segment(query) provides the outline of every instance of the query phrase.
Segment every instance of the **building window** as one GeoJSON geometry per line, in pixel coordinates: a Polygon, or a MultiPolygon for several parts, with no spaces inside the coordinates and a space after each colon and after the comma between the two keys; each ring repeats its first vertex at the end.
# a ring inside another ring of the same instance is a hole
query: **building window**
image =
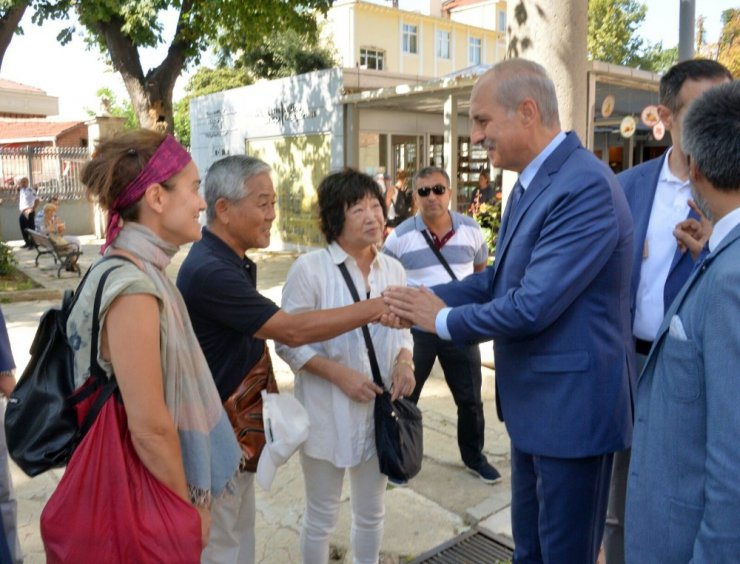
{"type": "Polygon", "coordinates": [[[498,31],[504,33],[506,32],[506,12],[504,11],[499,11],[498,14],[498,31]]]}
{"type": "Polygon", "coordinates": [[[376,70],[384,71],[384,58],[385,54],[383,50],[379,50],[370,48],[360,48],[360,64],[362,68],[376,70]]]}
{"type": "Polygon", "coordinates": [[[403,24],[403,53],[417,54],[417,38],[418,30],[417,26],[408,24],[403,24]]]}
{"type": "Polygon", "coordinates": [[[469,40],[468,50],[469,60],[469,65],[476,65],[481,63],[481,44],[482,40],[479,38],[470,37],[469,40]]]}
{"type": "Polygon", "coordinates": [[[436,31],[436,55],[438,58],[449,59],[450,57],[450,33],[446,31],[436,31]]]}

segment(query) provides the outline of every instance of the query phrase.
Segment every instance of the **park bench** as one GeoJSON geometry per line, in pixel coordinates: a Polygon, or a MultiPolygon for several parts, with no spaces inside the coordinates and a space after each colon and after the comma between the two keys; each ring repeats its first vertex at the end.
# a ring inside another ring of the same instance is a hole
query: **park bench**
{"type": "Polygon", "coordinates": [[[59,264],[57,275],[60,279],[62,269],[75,272],[81,277],[81,271],[78,264],[79,257],[83,252],[77,249],[75,245],[70,244],[58,245],[51,240],[49,236],[31,229],[26,229],[27,234],[30,236],[33,246],[37,253],[34,264],[38,267],[39,258],[43,255],[51,255],[55,264],[59,264]]]}

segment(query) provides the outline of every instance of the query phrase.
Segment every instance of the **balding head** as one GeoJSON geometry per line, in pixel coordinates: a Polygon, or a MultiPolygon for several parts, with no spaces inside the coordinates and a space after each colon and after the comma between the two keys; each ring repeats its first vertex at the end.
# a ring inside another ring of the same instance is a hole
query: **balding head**
{"type": "Polygon", "coordinates": [[[512,114],[524,99],[531,98],[537,106],[543,125],[548,128],[560,128],[557,98],[554,84],[543,67],[537,63],[524,59],[517,58],[500,62],[484,74],[475,85],[471,97],[475,95],[476,91],[484,92],[492,96],[493,100],[512,114]]]}

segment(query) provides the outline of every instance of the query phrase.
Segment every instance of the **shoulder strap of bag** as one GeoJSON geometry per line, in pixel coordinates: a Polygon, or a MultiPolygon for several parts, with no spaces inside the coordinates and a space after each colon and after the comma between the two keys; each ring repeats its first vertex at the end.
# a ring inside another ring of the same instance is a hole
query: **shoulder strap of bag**
{"type": "Polygon", "coordinates": [[[457,278],[447,261],[432,240],[427,230],[425,229],[421,231],[427,243],[433,252],[436,256],[438,260],[446,270],[453,280],[457,280],[457,278]]]}
{"type": "MultiPolygon", "coordinates": [[[[361,327],[362,330],[368,354],[374,381],[377,385],[384,389],[384,385],[381,377],[376,355],[370,333],[366,324],[361,327]]],[[[354,302],[359,302],[360,300],[358,292],[344,263],[338,264],[338,266],[343,276],[354,302]]]]}
{"type": "MultiPolygon", "coordinates": [[[[88,432],[104,404],[117,389],[117,383],[114,375],[107,381],[104,371],[97,361],[98,351],[98,339],[100,328],[99,313],[106,281],[109,275],[115,270],[124,265],[118,264],[105,271],[100,278],[94,301],[93,310],[91,340],[90,373],[103,382],[101,391],[94,401],[78,429],[77,436],[77,442],[88,432]]],[[[134,264],[129,258],[120,256],[112,256],[102,259],[101,263],[113,259],[120,259],[134,264]]],[[[76,399],[80,402],[85,396],[81,396],[76,399]]],[[[98,388],[90,387],[91,393],[98,388]]]]}

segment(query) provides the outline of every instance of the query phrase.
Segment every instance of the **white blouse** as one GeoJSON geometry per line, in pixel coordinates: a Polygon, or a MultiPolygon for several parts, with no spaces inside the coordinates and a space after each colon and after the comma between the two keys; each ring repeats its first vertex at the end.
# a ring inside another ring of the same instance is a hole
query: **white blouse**
{"type": "MultiPolygon", "coordinates": [[[[369,459],[375,454],[373,402],[357,402],[349,398],[337,386],[302,368],[310,359],[318,355],[352,368],[372,380],[372,373],[361,327],[329,340],[293,348],[276,342],[276,351],[295,373],[295,395],[307,410],[310,422],[309,436],[303,447],[304,453],[311,457],[328,461],[338,468],[349,468],[369,459]]],[[[282,308],[289,313],[341,307],[352,304],[353,300],[338,266],[344,262],[361,298],[365,299],[366,293],[364,280],[356,261],[334,242],[328,248],[308,253],[298,258],[289,271],[282,295],[282,308]]],[[[413,341],[410,331],[389,329],[379,324],[370,324],[369,328],[385,388],[390,389],[394,362],[401,349],[413,350],[413,341]]],[[[368,279],[371,299],[379,296],[388,285],[406,286],[405,272],[400,262],[384,254],[377,254],[372,264],[368,279]]]]}

